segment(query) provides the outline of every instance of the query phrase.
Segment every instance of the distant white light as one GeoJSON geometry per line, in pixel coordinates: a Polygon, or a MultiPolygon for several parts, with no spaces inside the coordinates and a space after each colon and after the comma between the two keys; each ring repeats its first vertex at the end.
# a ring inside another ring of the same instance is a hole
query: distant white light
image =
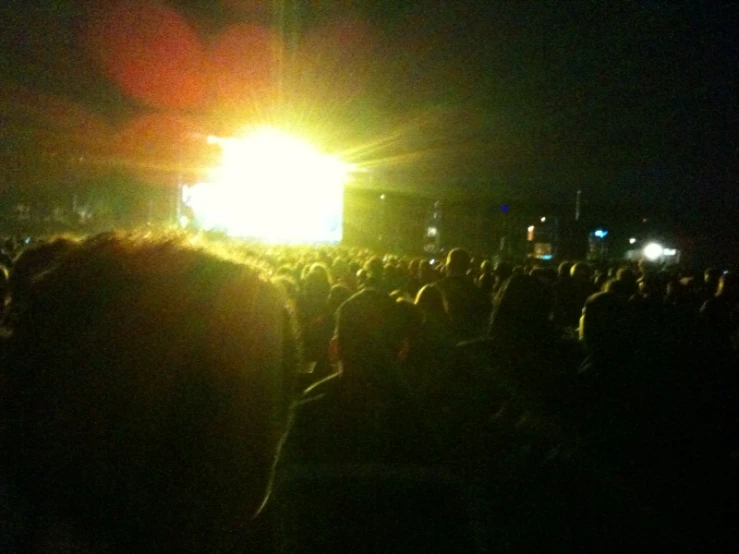
{"type": "Polygon", "coordinates": [[[637,240],[637,239],[633,237],[629,239],[629,244],[635,244],[637,240]]]}
{"type": "Polygon", "coordinates": [[[673,248],[664,248],[663,251],[664,256],[674,256],[677,254],[677,250],[673,248]]]}
{"type": "Polygon", "coordinates": [[[607,236],[608,235],[608,231],[602,229],[598,229],[594,231],[594,236],[601,239],[607,236]]]}
{"type": "Polygon", "coordinates": [[[530,234],[531,233],[534,231],[535,227],[532,225],[527,228],[527,230],[530,234]]]}
{"type": "Polygon", "coordinates": [[[651,261],[655,261],[664,255],[664,250],[662,246],[656,243],[650,243],[644,247],[643,253],[646,258],[651,261]]]}
{"type": "Polygon", "coordinates": [[[386,195],[385,194],[381,194],[380,197],[381,200],[385,200],[386,199],[386,195]]]}
{"type": "Polygon", "coordinates": [[[546,222],[546,217],[541,217],[540,220],[542,223],[546,222]]]}

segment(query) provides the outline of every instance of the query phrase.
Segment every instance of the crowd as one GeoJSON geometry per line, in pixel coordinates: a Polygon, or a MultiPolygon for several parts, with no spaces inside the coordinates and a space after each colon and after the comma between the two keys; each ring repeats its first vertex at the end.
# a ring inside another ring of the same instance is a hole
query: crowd
{"type": "Polygon", "coordinates": [[[109,234],[83,239],[59,238],[32,244],[6,239],[0,254],[0,305],[3,327],[0,385],[0,547],[9,552],[600,552],[639,550],[722,552],[736,549],[738,442],[739,275],[734,271],[690,271],[644,263],[595,264],[562,262],[557,266],[474,259],[465,249],[451,249],[443,263],[341,247],[282,247],[231,242],[208,243],[185,236],[109,234]]]}

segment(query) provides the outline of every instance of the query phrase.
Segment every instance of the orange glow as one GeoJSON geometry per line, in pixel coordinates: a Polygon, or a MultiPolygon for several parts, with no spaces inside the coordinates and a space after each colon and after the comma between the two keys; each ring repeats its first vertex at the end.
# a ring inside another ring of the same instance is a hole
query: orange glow
{"type": "Polygon", "coordinates": [[[255,24],[236,24],[230,26],[218,37],[209,50],[212,80],[218,100],[225,106],[243,106],[256,96],[264,97],[274,92],[279,69],[279,57],[283,49],[279,40],[270,30],[255,24]]]}
{"type": "Polygon", "coordinates": [[[161,4],[142,1],[119,0],[104,5],[92,20],[88,32],[88,44],[92,55],[100,64],[105,73],[128,95],[150,106],[159,108],[182,109],[197,107],[205,97],[205,56],[200,38],[192,27],[175,11],[161,4]]]}
{"type": "Polygon", "coordinates": [[[196,123],[186,118],[169,115],[146,114],[131,121],[116,136],[116,153],[120,164],[133,169],[146,181],[158,184],[176,185],[180,176],[189,177],[199,172],[198,161],[203,160],[205,151],[203,135],[196,123]]]}

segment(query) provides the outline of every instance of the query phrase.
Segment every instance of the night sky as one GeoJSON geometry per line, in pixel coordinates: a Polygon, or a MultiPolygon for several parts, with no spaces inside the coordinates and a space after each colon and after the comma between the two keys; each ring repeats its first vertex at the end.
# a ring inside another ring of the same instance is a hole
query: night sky
{"type": "Polygon", "coordinates": [[[47,187],[76,178],[97,178],[111,167],[133,167],[147,156],[169,160],[180,133],[228,134],[251,122],[275,123],[314,138],[318,143],[372,169],[387,186],[411,194],[485,197],[499,202],[568,202],[580,187],[593,210],[616,210],[634,219],[655,209],[696,232],[716,232],[736,224],[739,173],[737,9],[735,2],[635,2],[344,0],[114,2],[75,0],[6,2],[0,8],[0,127],[2,164],[0,182],[38,182],[47,187]],[[130,39],[125,12],[145,13],[149,19],[138,27],[144,38],[130,39]],[[60,156],[83,161],[62,167],[52,160],[60,156]],[[156,35],[164,28],[172,31],[162,45],[156,35]],[[154,44],[159,53],[141,53],[154,44]]]}

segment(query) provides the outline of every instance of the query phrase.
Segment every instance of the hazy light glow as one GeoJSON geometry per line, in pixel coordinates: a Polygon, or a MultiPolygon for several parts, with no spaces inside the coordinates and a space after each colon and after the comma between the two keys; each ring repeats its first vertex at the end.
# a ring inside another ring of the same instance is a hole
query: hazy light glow
{"type": "Polygon", "coordinates": [[[629,244],[635,244],[637,239],[633,237],[629,239],[629,244]]]}
{"type": "Polygon", "coordinates": [[[203,229],[224,231],[230,235],[254,239],[272,243],[336,243],[342,238],[343,189],[352,168],[338,159],[320,152],[306,142],[271,128],[260,128],[242,139],[209,137],[207,142],[221,145],[222,151],[221,167],[213,170],[211,183],[199,183],[189,188],[182,200],[192,208],[196,220],[203,229]]]}
{"type": "Polygon", "coordinates": [[[662,257],[664,250],[662,246],[656,243],[648,243],[644,248],[643,253],[646,258],[651,261],[654,261],[662,257]]]}
{"type": "Polygon", "coordinates": [[[594,236],[598,238],[604,238],[608,235],[608,231],[602,229],[598,229],[594,232],[594,236]]]}
{"type": "Polygon", "coordinates": [[[664,248],[663,251],[664,256],[669,256],[667,257],[676,256],[677,254],[677,250],[673,248],[664,248]]]}

